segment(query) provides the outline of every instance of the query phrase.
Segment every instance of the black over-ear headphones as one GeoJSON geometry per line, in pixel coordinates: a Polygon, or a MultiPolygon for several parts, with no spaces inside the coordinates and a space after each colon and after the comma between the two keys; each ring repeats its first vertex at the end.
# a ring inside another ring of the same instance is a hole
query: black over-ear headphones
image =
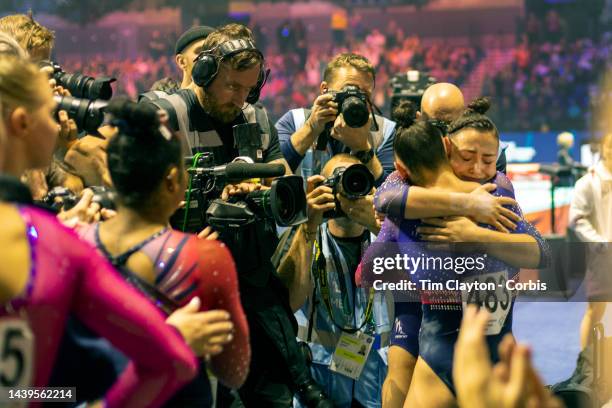
{"type": "Polygon", "coordinates": [[[267,81],[271,70],[264,68],[264,58],[262,53],[257,49],[252,41],[244,39],[238,39],[224,42],[210,50],[202,51],[195,60],[192,70],[192,78],[195,84],[201,87],[206,88],[212,83],[219,71],[220,62],[225,59],[244,51],[248,50],[257,52],[262,57],[262,63],[257,84],[251,91],[246,100],[249,104],[253,104],[257,102],[259,98],[261,90],[267,81]]]}

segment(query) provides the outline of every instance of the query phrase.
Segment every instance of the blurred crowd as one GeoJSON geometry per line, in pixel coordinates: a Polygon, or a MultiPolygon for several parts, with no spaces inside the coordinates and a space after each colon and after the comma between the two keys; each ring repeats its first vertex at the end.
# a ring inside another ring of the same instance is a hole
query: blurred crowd
{"type": "MultiPolygon", "coordinates": [[[[462,85],[484,53],[482,49],[476,46],[459,46],[448,44],[442,41],[425,44],[419,37],[406,35],[403,29],[392,22],[384,33],[376,29],[368,33],[356,30],[356,35],[347,36],[342,42],[323,45],[308,43],[306,39],[306,26],[298,20],[293,22],[288,21],[280,24],[276,32],[276,46],[270,46],[268,33],[254,25],[253,30],[257,43],[265,53],[267,66],[271,69],[271,78],[262,93],[262,101],[276,120],[286,111],[286,106],[306,106],[313,100],[322,76],[324,61],[341,52],[351,51],[367,57],[377,69],[377,85],[373,96],[375,104],[383,110],[389,106],[390,90],[387,85],[389,78],[397,73],[412,69],[426,71],[439,80],[462,85]]],[[[115,86],[115,94],[135,97],[140,93],[147,91],[156,80],[163,77],[179,78],[179,72],[173,60],[172,48],[168,46],[163,54],[156,45],[161,42],[152,38],[148,54],[135,59],[111,60],[101,55],[88,60],[58,57],[67,72],[82,72],[92,76],[111,76],[119,79],[115,86]]]]}
{"type": "Polygon", "coordinates": [[[610,65],[610,59],[612,48],[612,36],[609,32],[598,39],[586,38],[570,39],[567,33],[566,22],[556,13],[550,12],[541,21],[531,14],[527,19],[526,30],[521,42],[514,51],[513,62],[499,72],[486,78],[482,93],[494,97],[495,103],[493,115],[500,128],[511,130],[537,130],[588,129],[594,124],[591,113],[601,98],[599,78],[610,65]]]}
{"type": "MultiPolygon", "coordinates": [[[[591,113],[605,95],[600,92],[598,78],[609,65],[612,37],[608,32],[597,39],[586,38],[570,39],[567,22],[557,13],[551,12],[540,18],[530,14],[519,26],[523,29],[520,41],[513,53],[512,62],[504,68],[485,77],[481,94],[492,97],[493,103],[492,115],[502,130],[548,130],[597,128],[591,113]]],[[[377,69],[377,84],[372,101],[383,110],[389,107],[390,90],[387,83],[394,74],[413,69],[429,72],[437,80],[463,85],[486,52],[478,46],[459,46],[442,41],[426,41],[414,35],[409,35],[393,21],[383,30],[365,31],[358,18],[350,21],[349,35],[334,36],[334,41],[326,44],[307,42],[308,29],[301,20],[286,21],[280,24],[272,34],[255,24],[252,30],[259,45],[266,55],[266,62],[272,73],[268,85],[263,89],[262,100],[274,119],[278,119],[288,106],[304,106],[314,99],[323,69],[322,62],[341,52],[352,51],[367,57],[377,69]],[[271,34],[275,35],[276,43],[270,43],[271,34]]],[[[67,72],[83,72],[93,76],[112,76],[118,78],[115,93],[132,97],[148,90],[157,79],[164,77],[179,78],[179,72],[173,60],[172,47],[161,47],[165,43],[158,32],[154,32],[146,54],[135,59],[111,60],[101,55],[89,60],[71,59],[60,59],[67,72]]]]}

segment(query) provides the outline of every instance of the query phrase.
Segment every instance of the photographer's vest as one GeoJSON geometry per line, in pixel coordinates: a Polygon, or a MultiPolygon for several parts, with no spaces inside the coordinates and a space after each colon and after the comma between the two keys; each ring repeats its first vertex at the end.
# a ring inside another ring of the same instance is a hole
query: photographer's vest
{"type": "MultiPolygon", "coordinates": [[[[360,330],[375,337],[374,345],[372,351],[384,355],[389,342],[391,328],[394,315],[394,305],[392,296],[388,292],[380,291],[370,291],[363,288],[355,287],[352,280],[352,275],[354,271],[350,271],[342,250],[329,232],[326,222],[321,227],[320,250],[325,259],[325,269],[324,278],[327,285],[327,296],[323,292],[317,278],[316,261],[313,261],[313,279],[316,285],[315,294],[315,309],[313,314],[313,300],[311,295],[303,307],[295,313],[298,324],[298,336],[300,340],[308,341],[309,321],[312,315],[310,339],[309,344],[313,354],[313,362],[321,364],[329,364],[335,348],[343,331],[336,324],[358,328],[363,326],[360,330]],[[330,308],[334,319],[329,313],[330,308]]],[[[374,237],[370,236],[363,244],[366,248],[374,237]]],[[[317,255],[315,247],[313,258],[317,255]]],[[[386,363],[386,356],[381,356],[386,363]]]]}
{"type": "MultiPolygon", "coordinates": [[[[171,122],[183,136],[185,156],[203,152],[213,152],[216,164],[225,164],[221,158],[226,155],[222,140],[212,123],[207,122],[208,128],[196,129],[190,119],[189,107],[181,93],[187,90],[181,90],[173,95],[158,91],[151,92],[141,95],[141,99],[146,97],[149,102],[166,111],[171,118],[171,122]]],[[[265,151],[269,148],[271,131],[270,124],[266,110],[262,107],[248,104],[242,113],[246,123],[258,124],[260,135],[259,147],[252,149],[254,153],[248,155],[256,162],[263,160],[254,152],[258,149],[265,151]]],[[[250,146],[235,146],[241,151],[249,150],[250,146]]],[[[231,161],[234,157],[230,157],[227,161],[231,161]]]]}
{"type": "MultiPolygon", "coordinates": [[[[336,154],[343,153],[350,153],[350,149],[334,139],[330,138],[325,151],[316,150],[311,147],[306,152],[304,158],[294,174],[303,176],[305,180],[313,174],[320,174],[320,171],[330,158],[336,154]],[[342,145],[343,149],[337,149],[342,145]]],[[[395,122],[375,114],[376,126],[373,123],[369,136],[369,142],[375,152],[393,135],[396,126],[395,122]]],[[[312,110],[301,108],[291,110],[292,117],[296,130],[302,127],[310,115],[312,110]]]]}

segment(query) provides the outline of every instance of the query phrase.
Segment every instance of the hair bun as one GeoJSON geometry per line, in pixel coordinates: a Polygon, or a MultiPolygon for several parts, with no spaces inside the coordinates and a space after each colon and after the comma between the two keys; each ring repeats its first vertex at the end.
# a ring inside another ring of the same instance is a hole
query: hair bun
{"type": "Polygon", "coordinates": [[[111,114],[116,125],[120,128],[121,132],[136,137],[145,137],[159,128],[160,124],[159,117],[157,113],[157,109],[152,105],[145,103],[136,103],[126,98],[117,98],[110,102],[107,108],[107,112],[111,114]]]}
{"type": "Polygon", "coordinates": [[[483,115],[490,109],[491,105],[490,100],[485,97],[475,98],[472,102],[469,103],[468,108],[470,110],[476,113],[483,115]]]}
{"type": "Polygon", "coordinates": [[[417,107],[415,103],[407,99],[403,99],[393,109],[391,117],[398,125],[399,127],[406,128],[410,127],[414,123],[416,119],[417,107]]]}

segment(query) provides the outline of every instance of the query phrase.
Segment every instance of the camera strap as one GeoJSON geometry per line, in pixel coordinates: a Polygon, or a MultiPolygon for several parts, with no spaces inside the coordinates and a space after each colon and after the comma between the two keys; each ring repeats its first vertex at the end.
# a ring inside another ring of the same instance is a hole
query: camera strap
{"type": "MultiPolygon", "coordinates": [[[[323,302],[329,314],[331,321],[337,328],[346,333],[352,334],[361,331],[367,323],[373,323],[373,317],[372,313],[373,309],[374,289],[370,288],[368,294],[368,301],[362,317],[362,323],[358,326],[345,326],[338,323],[335,318],[330,298],[330,294],[328,277],[326,263],[326,259],[322,249],[323,242],[321,229],[320,227],[318,242],[315,240],[315,253],[316,258],[314,264],[315,286],[315,292],[317,287],[317,281],[323,302]]],[[[335,264],[338,271],[342,271],[342,266],[338,264],[337,256],[332,253],[332,260],[335,264]]],[[[354,303],[351,314],[354,321],[355,305],[354,303]]]]}

